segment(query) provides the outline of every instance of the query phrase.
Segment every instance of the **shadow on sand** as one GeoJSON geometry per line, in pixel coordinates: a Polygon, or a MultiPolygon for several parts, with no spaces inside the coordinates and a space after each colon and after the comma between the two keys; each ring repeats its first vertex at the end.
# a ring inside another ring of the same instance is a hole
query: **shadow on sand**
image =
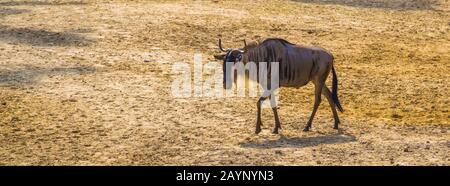
{"type": "Polygon", "coordinates": [[[83,5],[88,3],[81,1],[70,1],[66,2],[52,1],[41,1],[33,0],[29,0],[27,1],[10,1],[0,2],[0,6],[27,6],[46,5],[83,5]]]}
{"type": "Polygon", "coordinates": [[[328,135],[309,137],[299,137],[289,138],[282,136],[276,140],[267,140],[260,142],[248,142],[240,143],[241,147],[248,148],[259,148],[263,149],[274,148],[301,148],[319,145],[322,144],[332,144],[347,143],[356,141],[356,137],[354,136],[338,134],[333,135],[328,135]]]}
{"type": "Polygon", "coordinates": [[[95,68],[87,66],[78,66],[76,67],[70,67],[44,68],[30,67],[23,69],[8,71],[10,70],[0,70],[0,86],[21,86],[30,85],[34,84],[38,82],[39,78],[47,76],[51,76],[74,75],[78,75],[96,72],[95,68]]]}
{"type": "Polygon", "coordinates": [[[15,28],[7,26],[0,25],[0,41],[4,41],[12,43],[19,43],[26,44],[34,46],[87,46],[94,42],[93,40],[89,39],[82,35],[78,33],[70,32],[57,32],[49,31],[41,29],[21,28],[15,28]]]}
{"type": "Polygon", "coordinates": [[[293,0],[291,1],[306,3],[328,5],[326,4],[337,5],[341,5],[354,7],[367,8],[376,8],[396,10],[435,10],[434,6],[438,5],[436,0],[293,0]]]}
{"type": "Polygon", "coordinates": [[[23,9],[16,9],[4,8],[0,8],[0,17],[6,16],[9,15],[14,15],[30,12],[29,10],[23,9]]]}

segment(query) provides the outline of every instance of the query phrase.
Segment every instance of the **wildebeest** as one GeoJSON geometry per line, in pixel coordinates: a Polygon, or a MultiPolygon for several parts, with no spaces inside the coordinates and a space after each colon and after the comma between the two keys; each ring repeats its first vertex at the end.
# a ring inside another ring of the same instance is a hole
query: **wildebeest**
{"type": "MultiPolygon", "coordinates": [[[[338,129],[340,123],[336,108],[343,112],[342,106],[340,104],[337,93],[338,89],[338,79],[333,64],[334,58],[332,54],[321,47],[305,46],[293,44],[283,39],[277,38],[269,38],[260,43],[254,43],[247,45],[244,39],[244,48],[240,49],[223,49],[220,38],[219,41],[219,49],[227,53],[219,57],[216,56],[217,59],[223,58],[224,83],[224,87],[228,89],[232,87],[226,84],[225,75],[233,72],[228,72],[225,64],[230,63],[235,63],[241,61],[245,64],[249,62],[254,62],[257,66],[260,64],[267,64],[270,69],[269,63],[260,63],[263,62],[279,62],[279,87],[292,87],[299,88],[311,81],[315,86],[315,97],[313,110],[305,128],[304,131],[309,131],[312,125],[312,122],[321,101],[322,94],[326,97],[330,105],[334,119],[334,129],[338,129]],[[333,75],[332,84],[332,92],[328,89],[325,82],[331,70],[333,75]]],[[[267,94],[263,94],[259,99],[257,103],[257,116],[255,133],[258,134],[261,130],[261,103],[271,96],[267,94]]],[[[276,134],[281,127],[276,106],[272,106],[275,120],[275,126],[272,132],[276,134]]],[[[268,80],[270,83],[270,76],[268,75],[268,80]]]]}

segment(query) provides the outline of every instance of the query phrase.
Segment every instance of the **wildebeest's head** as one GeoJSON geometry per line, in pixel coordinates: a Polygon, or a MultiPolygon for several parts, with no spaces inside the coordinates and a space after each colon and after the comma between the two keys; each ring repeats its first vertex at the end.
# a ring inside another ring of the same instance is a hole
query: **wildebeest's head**
{"type": "MultiPolygon", "coordinates": [[[[233,76],[235,77],[236,75],[233,71],[233,67],[236,62],[240,62],[243,58],[244,50],[245,46],[243,49],[234,49],[228,48],[224,49],[221,43],[221,39],[219,39],[219,49],[224,52],[226,53],[224,54],[215,56],[215,58],[219,60],[223,60],[223,87],[226,89],[231,89],[233,81],[232,78],[231,77],[233,76]]],[[[233,78],[235,81],[236,79],[237,78],[233,78]]],[[[245,45],[245,40],[244,43],[245,45]]]]}

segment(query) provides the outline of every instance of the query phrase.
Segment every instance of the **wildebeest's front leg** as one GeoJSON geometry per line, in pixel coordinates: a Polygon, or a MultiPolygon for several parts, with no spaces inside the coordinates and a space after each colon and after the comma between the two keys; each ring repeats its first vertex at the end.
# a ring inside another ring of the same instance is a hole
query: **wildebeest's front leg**
{"type": "Polygon", "coordinates": [[[275,121],[275,126],[272,133],[274,134],[278,134],[278,129],[281,129],[281,124],[279,120],[279,117],[277,111],[277,107],[273,107],[272,109],[274,113],[275,121]]]}
{"type": "Polygon", "coordinates": [[[275,122],[275,126],[272,133],[274,134],[278,134],[278,129],[281,129],[281,125],[278,114],[277,110],[276,99],[277,98],[275,98],[271,96],[270,95],[271,106],[274,114],[275,122]]]}
{"type": "Polygon", "coordinates": [[[257,103],[257,117],[256,128],[255,133],[257,134],[261,132],[261,124],[262,126],[261,117],[261,106],[265,99],[266,100],[269,96],[270,98],[271,92],[269,91],[264,91],[262,96],[259,99],[257,103]]]}
{"type": "Polygon", "coordinates": [[[261,106],[263,102],[267,97],[260,97],[257,103],[257,117],[256,126],[255,133],[258,134],[261,132],[261,124],[262,126],[261,117],[261,106]]]}

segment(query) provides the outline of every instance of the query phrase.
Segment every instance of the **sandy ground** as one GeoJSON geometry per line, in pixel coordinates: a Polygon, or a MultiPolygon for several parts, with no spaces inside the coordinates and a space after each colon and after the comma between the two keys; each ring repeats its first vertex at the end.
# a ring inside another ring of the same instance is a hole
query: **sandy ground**
{"type": "Polygon", "coordinates": [[[450,3],[446,0],[359,0],[235,1],[0,1],[0,164],[5,165],[450,165],[450,115],[449,111],[450,53],[450,3]],[[295,43],[326,47],[336,56],[335,64],[340,82],[340,100],[346,112],[340,114],[342,130],[332,130],[333,118],[325,100],[321,104],[311,132],[302,132],[313,106],[313,85],[308,85],[299,89],[282,88],[279,112],[283,128],[278,136],[270,133],[274,123],[271,109],[263,110],[263,133],[254,135],[256,110],[254,98],[174,98],[171,93],[171,84],[174,78],[171,68],[175,62],[193,63],[194,53],[201,53],[206,63],[218,54],[217,39],[223,38],[225,47],[241,47],[243,39],[257,39],[261,37],[281,37],[295,43]]]}

